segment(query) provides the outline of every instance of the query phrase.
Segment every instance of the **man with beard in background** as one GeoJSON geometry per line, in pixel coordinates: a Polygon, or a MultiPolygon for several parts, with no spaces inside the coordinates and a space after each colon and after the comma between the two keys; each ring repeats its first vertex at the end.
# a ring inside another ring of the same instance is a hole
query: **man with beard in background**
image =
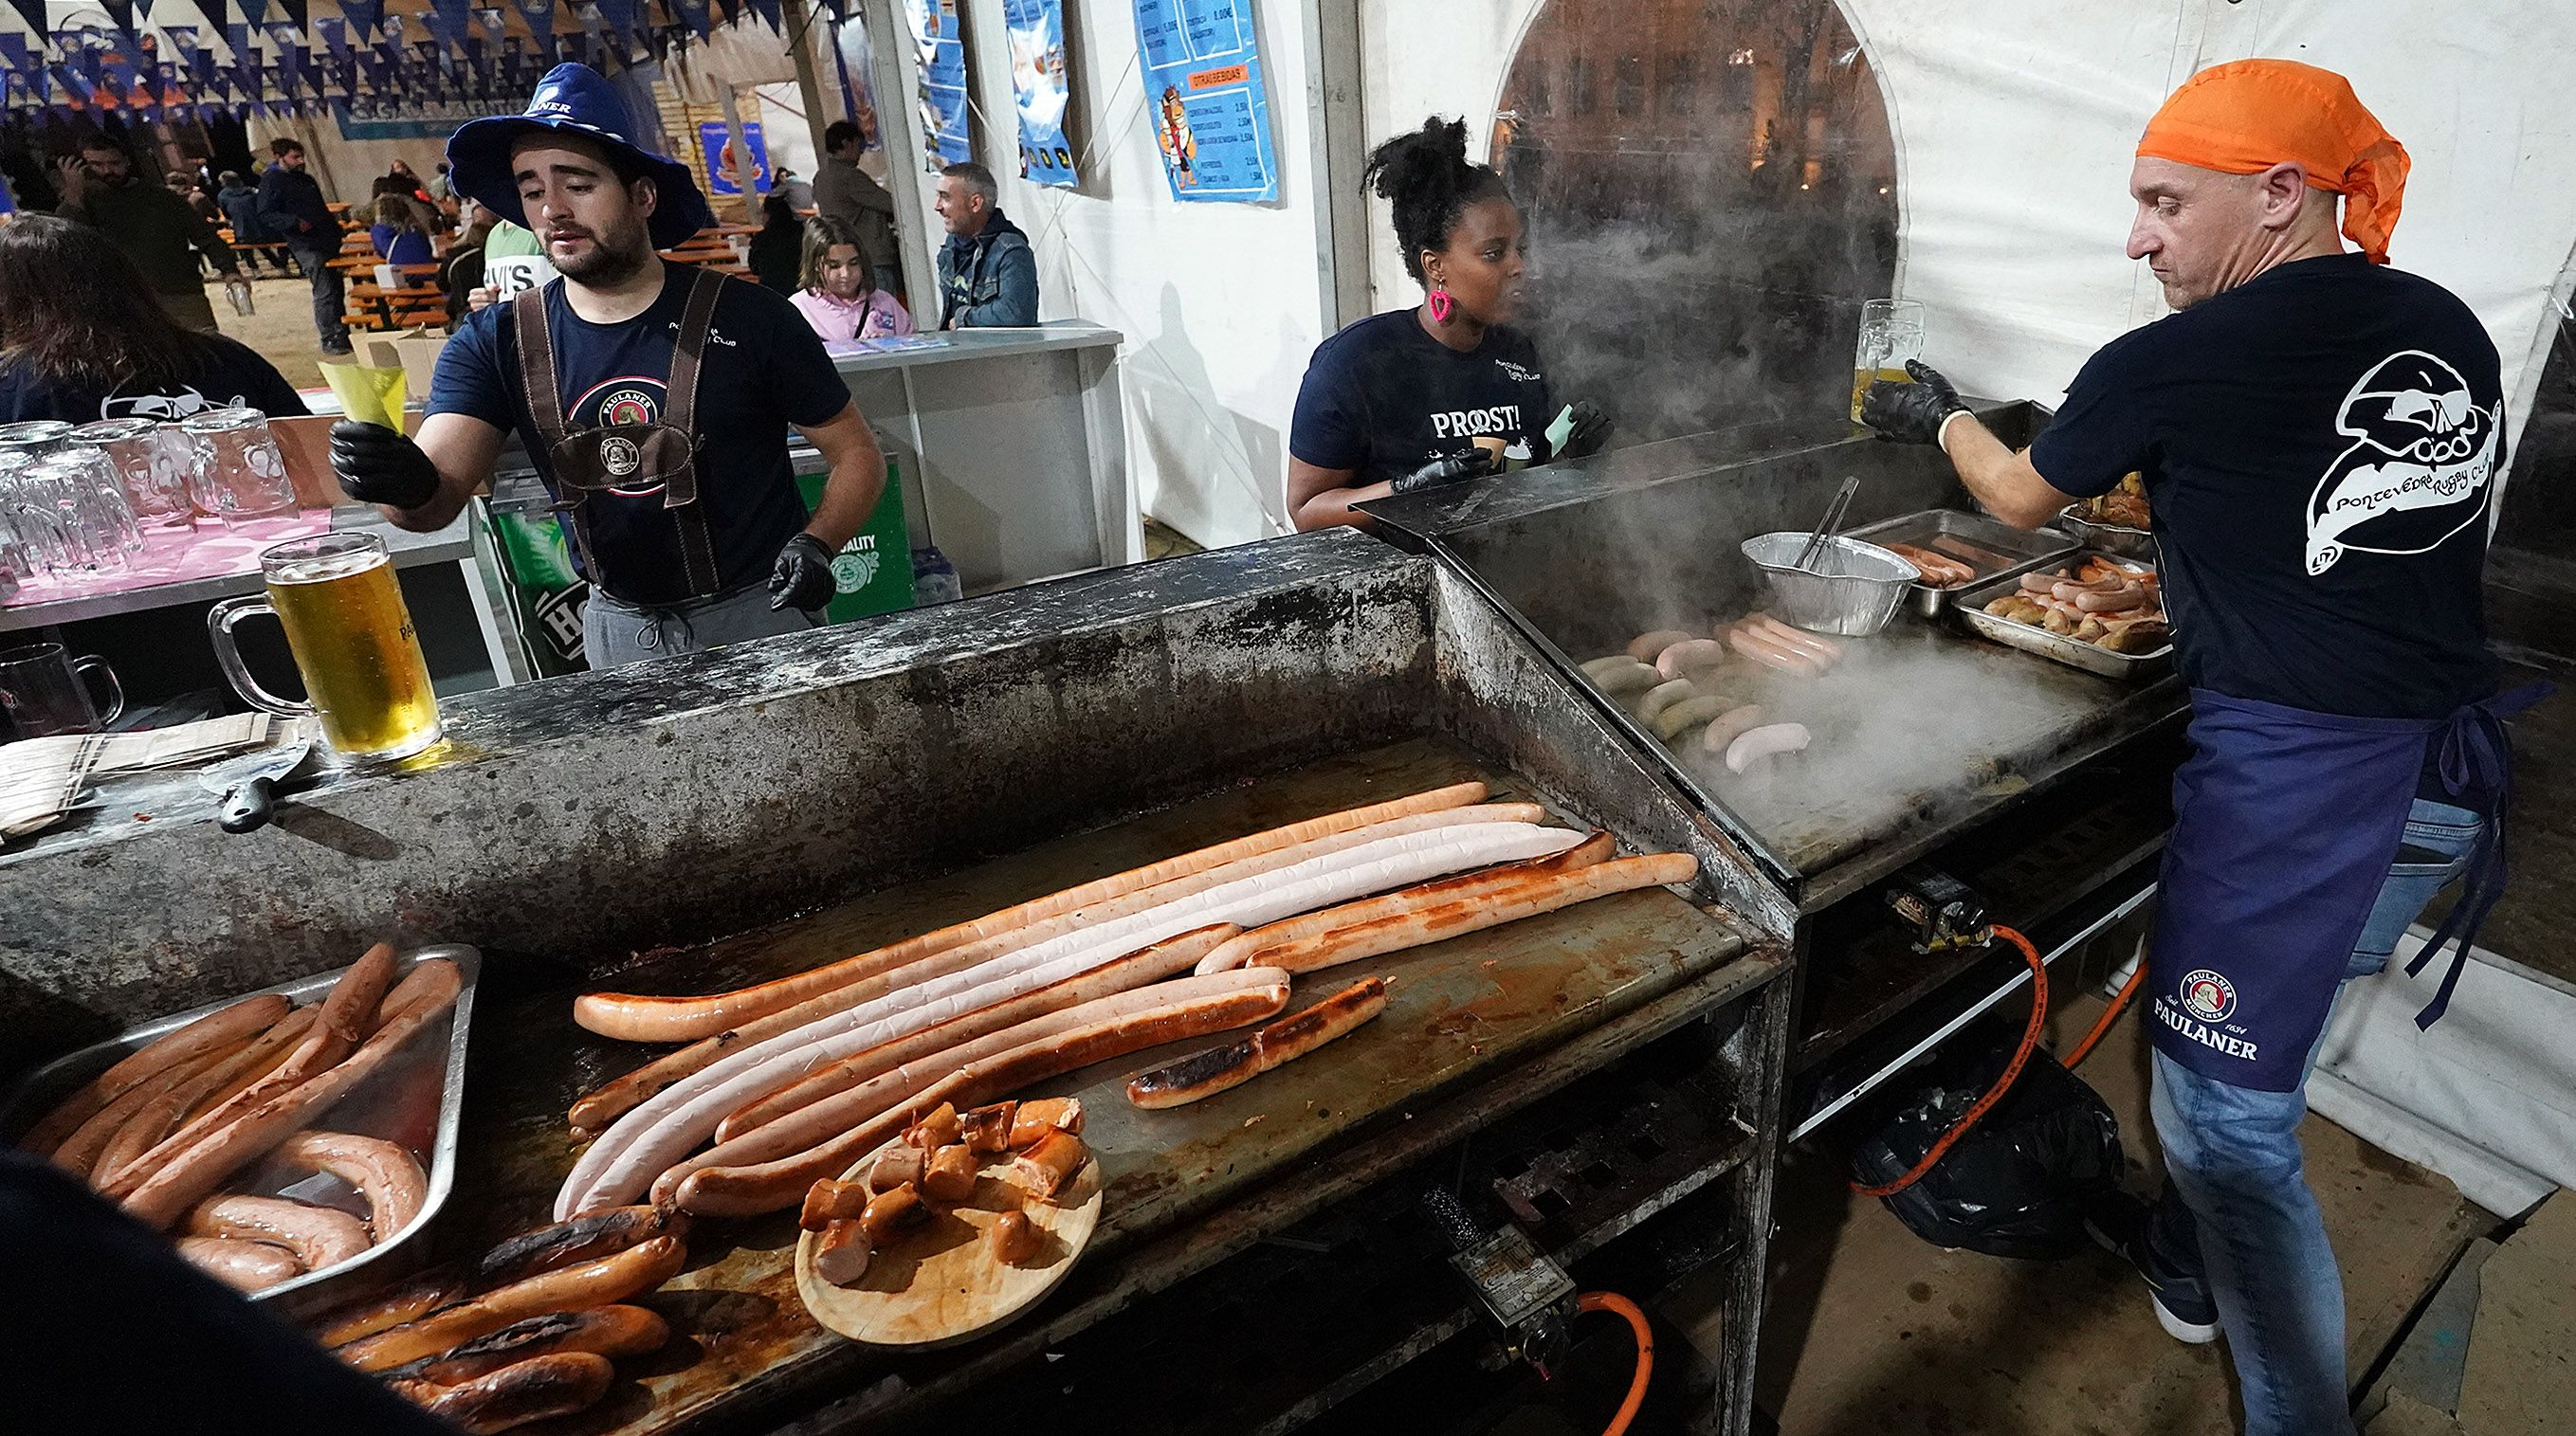
{"type": "Polygon", "coordinates": [[[1979,423],[1937,371],[1910,364],[1916,383],[1872,385],[1862,416],[1888,437],[1941,445],[1971,492],[2006,521],[2032,528],[2137,470],[2145,477],[2178,667],[2192,687],[2191,755],[2178,772],[2149,971],[2154,1117],[2170,1178],[2152,1213],[2130,1200],[2100,1214],[2095,1234],[2139,1267],[2167,1331],[2190,1342],[2227,1334],[2252,1436],[2349,1434],[2341,1281],[2298,1146],[2306,1074],[2342,982],[2382,970],[2402,933],[2442,888],[2465,876],[2466,890],[2410,975],[2456,938],[2459,949],[2419,1025],[2437,1020],[2503,876],[2499,835],[2511,759],[2503,718],[2542,693],[2497,695],[2481,603],[2488,499],[2502,460],[2504,414],[2496,350],[2467,306],[2431,281],[2385,267],[2410,162],[2339,74],[2285,61],[2252,59],[2206,70],[2181,86],[2146,128],[2130,182],[2138,206],[2127,253],[2150,264],[2176,313],[2116,340],[2085,364],[2056,418],[2027,452],[2011,452],[1979,423]]]}
{"type": "Polygon", "coordinates": [[[585,656],[593,669],[805,628],[836,589],[830,560],[870,516],[884,485],[884,464],[869,428],[815,334],[784,297],[710,271],[666,264],[658,255],[713,221],[688,169],[633,142],[625,109],[602,76],[579,64],[562,64],[541,80],[523,116],[476,120],[458,129],[447,150],[457,192],[538,234],[560,279],[472,314],[441,353],[417,442],[379,426],[343,421],[332,430],[333,466],[351,497],[378,504],[394,524],[419,531],[444,527],[489,480],[505,433],[516,431],[551,494],[592,594],[584,616],[585,656]],[[809,516],[797,489],[785,439],[792,424],[831,464],[820,508],[809,516]]]}
{"type": "Polygon", "coordinates": [[[89,225],[136,264],[164,310],[184,327],[203,333],[217,333],[216,317],[204,291],[198,259],[201,254],[221,273],[227,291],[248,292],[235,257],[210,222],[167,185],[139,181],[124,150],[102,134],[84,138],[77,153],[58,162],[60,216],[89,225]]]}

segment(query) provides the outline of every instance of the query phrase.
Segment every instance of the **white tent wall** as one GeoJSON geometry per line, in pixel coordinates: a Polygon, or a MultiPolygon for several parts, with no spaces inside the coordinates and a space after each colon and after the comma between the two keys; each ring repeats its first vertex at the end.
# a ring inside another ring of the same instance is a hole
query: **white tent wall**
{"type": "MultiPolygon", "coordinates": [[[[1280,200],[1269,204],[1183,204],[1173,200],[1160,164],[1140,68],[1132,5],[1109,0],[1065,4],[1073,74],[1068,130],[1079,151],[1080,190],[1049,189],[1019,180],[1007,37],[1000,0],[964,0],[978,157],[999,176],[1001,209],[1030,235],[1038,261],[1042,319],[1082,318],[1122,330],[1129,459],[1145,511],[1203,544],[1232,544],[1287,532],[1284,495],[1288,422],[1307,360],[1325,331],[1317,233],[1319,207],[1304,7],[1292,0],[1272,0],[1256,7],[1280,174],[1280,200]]],[[[897,156],[896,170],[916,177],[927,214],[937,179],[897,156]]],[[[889,117],[916,108],[881,99],[889,117]]]]}
{"type": "MultiPolygon", "coordinates": [[[[2576,112],[2563,102],[2564,0],[2433,6],[2398,0],[1986,0],[1972,7],[1921,0],[1842,0],[1887,98],[1900,153],[1900,292],[1930,307],[1931,358],[1970,392],[2056,402],[2086,357],[2107,340],[2164,312],[2152,280],[2122,253],[2133,209],[2124,189],[2138,133],[2162,97],[2197,68],[2252,55],[2292,58],[2342,71],[2415,161],[2393,247],[2394,263],[2448,285],[2476,310],[2500,349],[2518,431],[2556,318],[2551,298],[2576,242],[2576,112]]],[[[1465,116],[1480,151],[1518,40],[1546,0],[1366,0],[1362,7],[1362,96],[1372,143],[1436,113],[1465,116]]],[[[1370,273],[1379,309],[1419,298],[1396,255],[1382,201],[1372,200],[1370,273]]]]}

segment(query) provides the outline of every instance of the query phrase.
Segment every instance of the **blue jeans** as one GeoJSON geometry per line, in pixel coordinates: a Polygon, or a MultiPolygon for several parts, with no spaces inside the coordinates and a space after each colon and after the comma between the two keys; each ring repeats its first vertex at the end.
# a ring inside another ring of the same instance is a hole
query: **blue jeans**
{"type": "MultiPolygon", "coordinates": [[[[2205,1270],[2241,1383],[2246,1412],[2245,1436],[2324,1436],[2351,1432],[2345,1358],[2345,1312],[2340,1274],[2313,1193],[2305,1181],[2297,1131],[2307,1111],[2303,1091],[2265,1092],[2216,1082],[2158,1054],[2153,1057],[2152,1112],[2170,1176],[2149,1235],[2160,1259],[2205,1270]]],[[[2418,798],[2410,812],[2401,849],[2351,956],[2343,981],[2383,971],[2401,936],[2441,889],[2461,875],[2480,820],[2466,809],[2418,798]]]]}

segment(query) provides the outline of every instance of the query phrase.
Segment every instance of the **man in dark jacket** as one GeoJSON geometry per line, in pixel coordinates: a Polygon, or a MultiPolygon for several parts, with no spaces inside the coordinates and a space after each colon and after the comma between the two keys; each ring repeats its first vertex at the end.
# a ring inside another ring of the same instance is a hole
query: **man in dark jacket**
{"type": "Polygon", "coordinates": [[[819,214],[849,223],[858,234],[862,260],[869,265],[879,288],[898,295],[902,293],[895,225],[895,205],[891,192],[857,166],[864,140],[858,124],[839,120],[825,130],[825,154],[811,187],[811,202],[819,214]]]}
{"type": "Polygon", "coordinates": [[[304,146],[283,136],[270,142],[274,161],[259,179],[256,208],[267,227],[281,237],[311,284],[314,321],[324,354],[342,358],[353,352],[344,320],[343,277],[328,264],[340,252],[341,224],[330,211],[318,183],[307,170],[304,146]]]}
{"type": "Polygon", "coordinates": [[[936,205],[950,237],[937,255],[942,301],[942,329],[1034,326],[1038,321],[1038,293],[1034,254],[1026,235],[994,206],[999,189],[989,168],[970,162],[947,165],[938,184],[936,205]]]}
{"type": "Polygon", "coordinates": [[[266,258],[283,273],[288,270],[277,237],[259,214],[256,189],[238,172],[227,170],[221,176],[221,187],[214,197],[223,222],[232,232],[232,246],[248,268],[255,268],[259,259],[266,258]]]}
{"type": "Polygon", "coordinates": [[[234,254],[208,222],[167,186],[139,181],[125,153],[104,136],[94,135],[84,140],[78,153],[59,162],[60,215],[96,228],[143,272],[165,310],[183,326],[208,333],[217,332],[214,312],[205,292],[197,255],[201,254],[224,276],[227,287],[244,286],[234,254]]]}

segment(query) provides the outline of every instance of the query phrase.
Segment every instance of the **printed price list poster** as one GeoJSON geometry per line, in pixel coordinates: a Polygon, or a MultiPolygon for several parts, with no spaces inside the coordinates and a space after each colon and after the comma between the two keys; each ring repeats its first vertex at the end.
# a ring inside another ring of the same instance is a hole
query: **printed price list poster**
{"type": "Polygon", "coordinates": [[[1175,199],[1192,202],[1276,200],[1278,194],[1276,161],[1252,0],[1135,0],[1135,14],[1157,147],[1175,199]]]}
{"type": "Polygon", "coordinates": [[[919,57],[919,85],[925,145],[924,171],[934,172],[946,164],[971,160],[963,37],[957,0],[907,0],[910,26],[919,57]]]}

